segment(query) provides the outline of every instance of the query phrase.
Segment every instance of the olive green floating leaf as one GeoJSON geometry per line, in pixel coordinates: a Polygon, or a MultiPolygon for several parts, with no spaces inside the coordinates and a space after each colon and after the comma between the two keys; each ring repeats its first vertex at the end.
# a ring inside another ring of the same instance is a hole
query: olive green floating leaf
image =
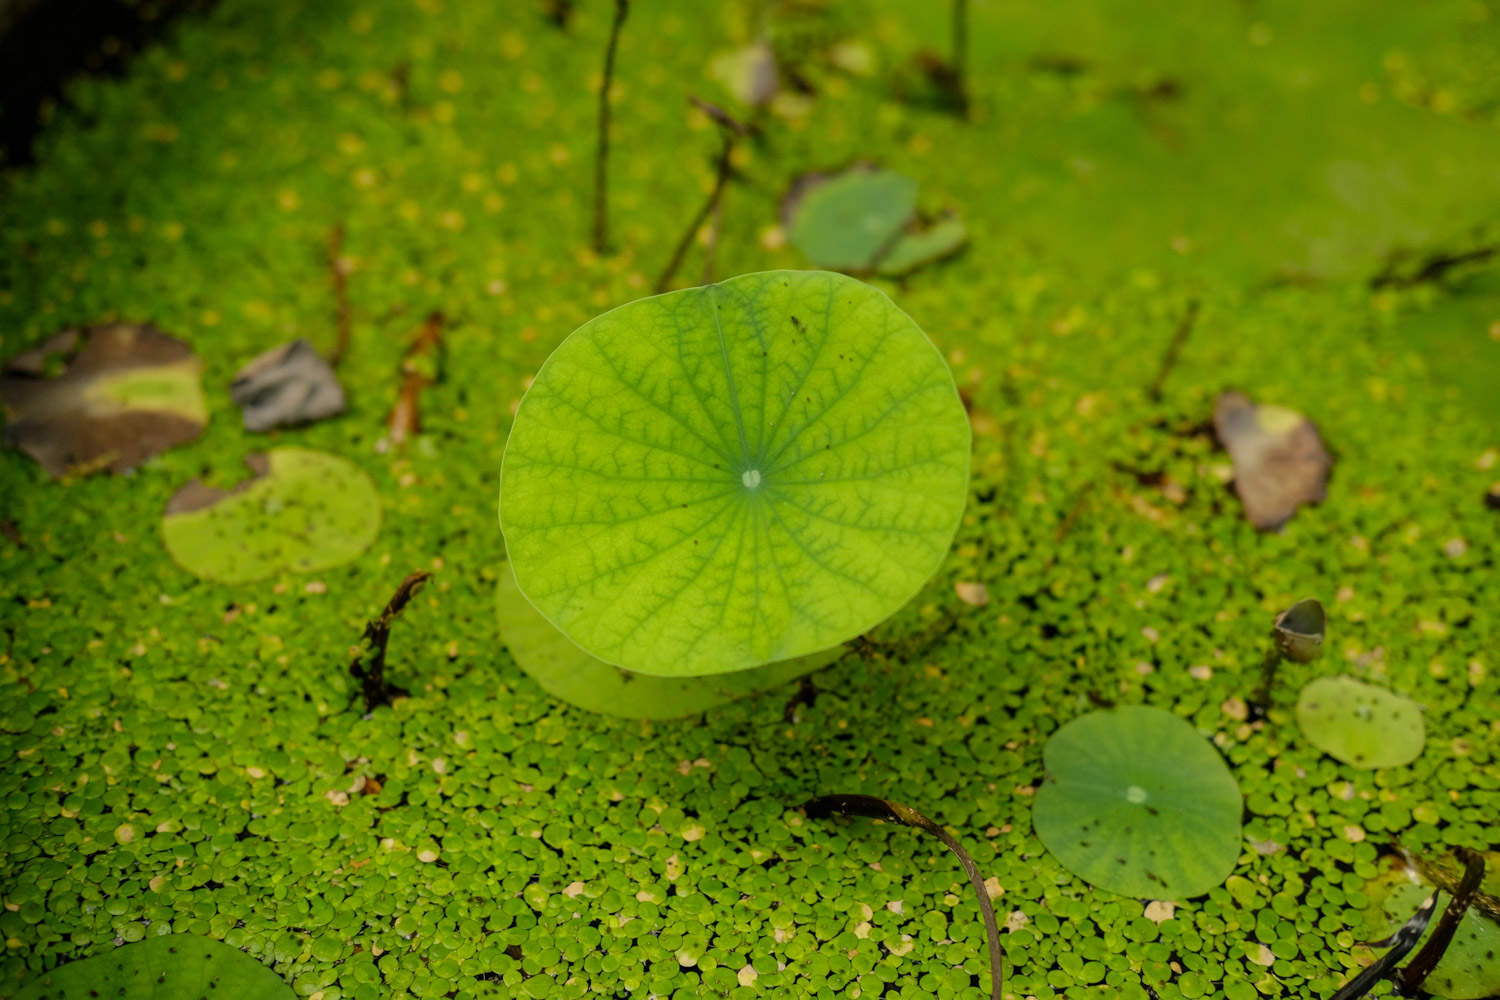
{"type": "Polygon", "coordinates": [[[5,412],[4,442],[27,452],[55,478],[71,473],[107,470],[118,473],[134,468],[158,453],[198,437],[208,419],[200,381],[202,362],[186,344],[152,327],[114,324],[61,332],[37,347],[9,359],[0,372],[0,406],[5,412]]]}
{"type": "Polygon", "coordinates": [[[961,219],[948,214],[926,225],[910,225],[885,254],[880,257],[876,267],[877,274],[890,277],[900,277],[926,265],[950,256],[962,248],[967,243],[967,231],[961,219]]]}
{"type": "Polygon", "coordinates": [[[836,175],[810,174],[799,177],[784,200],[782,210],[790,241],[817,266],[859,273],[873,270],[881,254],[892,247],[916,211],[917,181],[895,172],[866,165],[856,165],[836,175]]]}
{"type": "Polygon", "coordinates": [[[547,619],[592,656],[638,673],[684,676],[729,672],[824,651],[873,627],[915,595],[941,564],[963,513],[968,487],[969,425],[950,373],[935,346],[884,294],[851,278],[828,272],[783,271],[754,274],[632,302],[580,326],[548,359],[520,404],[502,463],[500,520],[519,588],[547,619]]]}
{"type": "Polygon", "coordinates": [[[219,490],[194,479],[170,499],[162,521],[165,544],[176,563],[199,577],[237,584],[259,579],[284,571],[313,572],[348,563],[367,549],[377,535],[381,519],[381,506],[373,481],[353,463],[333,455],[304,449],[284,448],[246,457],[254,476],[229,490],[219,490]]]}
{"type": "Polygon", "coordinates": [[[1302,689],[1296,708],[1296,718],[1303,735],[1317,748],[1343,762],[1365,770],[1406,765],[1420,756],[1425,742],[1425,726],[1419,706],[1411,700],[1347,676],[1317,678],[1302,689]]]}
{"type": "Polygon", "coordinates": [[[72,962],[31,980],[15,1000],[86,1000],[93,997],[106,997],[112,1000],[200,1000],[204,997],[221,997],[227,1000],[295,1000],[295,992],[267,967],[237,949],[211,939],[187,934],[155,936],[88,958],[72,962]]]}
{"type": "MultiPolygon", "coordinates": [[[[1500,924],[1472,906],[1463,914],[1448,948],[1421,986],[1424,991],[1447,1000],[1478,1000],[1500,994],[1500,924]]],[[[1365,937],[1377,940],[1391,934],[1434,889],[1407,868],[1402,867],[1382,874],[1365,885],[1365,894],[1370,904],[1364,915],[1365,937]]],[[[1433,919],[1422,940],[1431,934],[1437,923],[1433,919]]]]}
{"type": "Polygon", "coordinates": [[[1181,899],[1197,896],[1222,883],[1232,871],[1240,852],[1242,799],[1237,784],[1217,751],[1187,721],[1159,708],[1132,706],[1089,713],[1063,726],[1050,738],[1045,751],[1046,780],[1034,796],[1033,825],[1040,840],[1067,870],[1100,889],[1140,898],[1181,899]]]}
{"type": "Polygon", "coordinates": [[[773,688],[839,660],[847,650],[842,646],[811,655],[736,672],[700,677],[664,677],[632,673],[593,658],[552,626],[520,593],[508,562],[501,572],[495,595],[501,635],[517,665],[552,696],[592,712],[635,719],[674,719],[698,714],[718,705],[773,688]]]}

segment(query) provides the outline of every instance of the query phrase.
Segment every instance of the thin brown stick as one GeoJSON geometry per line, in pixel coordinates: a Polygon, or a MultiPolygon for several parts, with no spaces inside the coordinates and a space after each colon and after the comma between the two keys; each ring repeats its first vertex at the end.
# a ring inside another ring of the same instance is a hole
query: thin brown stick
{"type": "Polygon", "coordinates": [[[711,284],[714,280],[716,260],[716,253],[723,222],[723,201],[722,196],[714,205],[705,248],[703,273],[700,284],[711,284]]]}
{"type": "Polygon", "coordinates": [[[392,623],[432,574],[424,571],[417,571],[410,574],[402,581],[378,618],[369,622],[364,630],[362,641],[369,644],[370,654],[368,665],[362,664],[362,656],[356,655],[350,665],[350,674],[360,681],[362,695],[367,713],[382,705],[389,705],[394,698],[407,695],[407,691],[386,681],[384,674],[386,650],[392,623]]]}
{"type": "Polygon", "coordinates": [[[599,93],[598,128],[595,163],[594,191],[593,248],[599,254],[608,253],[607,194],[607,167],[611,114],[610,93],[619,34],[628,13],[628,0],[615,0],[615,13],[606,49],[602,80],[599,93]]]}
{"type": "Polygon", "coordinates": [[[445,318],[440,312],[435,311],[429,314],[417,332],[402,361],[403,380],[396,400],[386,420],[390,442],[394,445],[402,445],[409,436],[420,432],[420,393],[437,380],[438,355],[441,349],[445,318]]]}
{"type": "Polygon", "coordinates": [[[957,857],[978,897],[988,940],[993,1000],[1003,1000],[1003,953],[999,941],[998,926],[984,881],[977,867],[962,846],[940,826],[908,806],[871,796],[855,794],[832,794],[817,797],[804,804],[802,808],[810,819],[825,819],[834,813],[886,820],[921,829],[937,838],[957,857]]]}
{"type": "Polygon", "coordinates": [[[345,234],[344,224],[339,223],[334,226],[329,236],[327,252],[328,264],[331,273],[336,305],[336,324],[337,336],[335,344],[327,358],[329,365],[336,367],[349,346],[351,331],[351,313],[347,290],[347,280],[342,261],[342,253],[345,234]]]}
{"type": "Polygon", "coordinates": [[[1163,357],[1157,372],[1146,393],[1147,399],[1154,403],[1160,400],[1164,383],[1177,363],[1184,345],[1195,323],[1199,309],[1199,300],[1193,299],[1189,303],[1174,332],[1173,337],[1163,357]]]}
{"type": "Polygon", "coordinates": [[[1453,852],[1464,864],[1464,875],[1428,940],[1414,958],[1394,976],[1398,990],[1405,995],[1411,995],[1419,989],[1447,950],[1461,919],[1473,900],[1483,878],[1485,865],[1482,855],[1464,848],[1458,848],[1453,852]]]}
{"type": "Polygon", "coordinates": [[[721,109],[694,96],[688,99],[703,111],[720,126],[723,138],[720,154],[717,160],[715,184],[708,198],[695,215],[674,249],[673,254],[656,282],[655,291],[661,293],[667,290],[696,234],[718,205],[733,171],[732,156],[735,144],[746,132],[745,127],[721,109]]]}

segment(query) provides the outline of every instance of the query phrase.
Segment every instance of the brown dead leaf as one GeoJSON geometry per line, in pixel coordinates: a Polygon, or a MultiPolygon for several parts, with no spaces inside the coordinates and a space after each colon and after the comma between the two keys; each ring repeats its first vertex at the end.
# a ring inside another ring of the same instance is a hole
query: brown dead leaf
{"type": "Polygon", "coordinates": [[[1218,439],[1230,455],[1234,465],[1234,485],[1251,523],[1259,530],[1276,530],[1286,523],[1303,503],[1320,502],[1326,498],[1326,483],[1332,460],[1314,424],[1300,413],[1278,406],[1256,405],[1240,392],[1221,393],[1215,405],[1214,424],[1218,439]]]}
{"type": "Polygon", "coordinates": [[[198,437],[208,418],[200,383],[202,362],[186,344],[150,326],[113,324],[63,332],[6,362],[0,374],[0,405],[6,413],[5,444],[25,450],[55,478],[71,473],[103,470],[118,473],[134,468],[156,454],[198,437]],[[60,374],[49,378],[48,369],[60,359],[64,365],[60,374]]]}

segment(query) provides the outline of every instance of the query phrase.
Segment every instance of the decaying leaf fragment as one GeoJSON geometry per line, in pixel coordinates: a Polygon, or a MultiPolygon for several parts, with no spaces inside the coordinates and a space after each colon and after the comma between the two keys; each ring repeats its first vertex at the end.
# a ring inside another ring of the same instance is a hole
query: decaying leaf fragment
{"type": "Polygon", "coordinates": [[[341,413],[345,407],[344,391],[331,367],[306,340],[298,339],[265,352],[248,363],[236,374],[230,388],[231,399],[242,409],[245,430],[259,431],[320,420],[341,413]]]}
{"type": "Polygon", "coordinates": [[[0,371],[0,404],[6,415],[4,443],[30,454],[56,479],[66,474],[101,471],[124,472],[169,448],[197,438],[208,420],[200,382],[202,362],[185,343],[148,325],[111,324],[61,332],[38,347],[15,356],[0,371]],[[49,377],[59,358],[65,363],[60,373],[49,377]]]}
{"type": "Polygon", "coordinates": [[[1302,504],[1325,500],[1327,476],[1333,461],[1313,423],[1299,413],[1279,406],[1256,405],[1245,395],[1232,391],[1221,394],[1215,404],[1214,425],[1218,439],[1233,459],[1235,488],[1245,508],[1247,518],[1259,531],[1274,530],[1285,524],[1302,504]]]}

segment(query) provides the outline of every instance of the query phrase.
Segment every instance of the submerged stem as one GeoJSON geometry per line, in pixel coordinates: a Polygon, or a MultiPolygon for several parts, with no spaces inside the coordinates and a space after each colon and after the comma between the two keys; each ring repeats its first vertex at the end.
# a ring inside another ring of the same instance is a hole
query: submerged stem
{"type": "Polygon", "coordinates": [[[607,45],[599,95],[598,128],[595,163],[593,248],[597,253],[604,254],[608,250],[607,227],[607,166],[611,110],[610,105],[610,92],[619,34],[628,12],[628,0],[615,0],[615,14],[607,45]]]}
{"type": "Polygon", "coordinates": [[[1464,864],[1464,873],[1456,891],[1446,907],[1434,931],[1421,950],[1395,978],[1398,989],[1409,994],[1419,989],[1447,950],[1462,917],[1471,904],[1483,878],[1485,867],[1483,859],[1478,853],[1462,848],[1456,848],[1454,852],[1464,864]]]}
{"type": "Polygon", "coordinates": [[[1003,953],[999,941],[998,928],[990,899],[979,870],[962,846],[940,826],[910,807],[868,795],[852,794],[832,794],[816,797],[802,806],[809,818],[817,819],[826,818],[834,813],[886,820],[921,829],[936,837],[957,857],[978,897],[988,942],[992,989],[992,1000],[1003,1000],[1003,953]]]}

